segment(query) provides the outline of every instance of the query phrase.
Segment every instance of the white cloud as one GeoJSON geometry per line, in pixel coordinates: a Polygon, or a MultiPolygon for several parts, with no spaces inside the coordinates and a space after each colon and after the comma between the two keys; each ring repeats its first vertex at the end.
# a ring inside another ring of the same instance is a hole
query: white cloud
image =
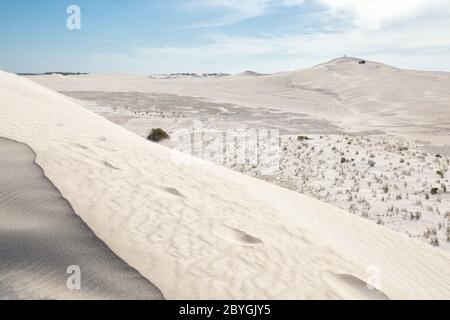
{"type": "Polygon", "coordinates": [[[297,6],[303,4],[305,0],[193,0],[189,3],[195,6],[214,7],[218,7],[227,8],[242,12],[249,16],[255,16],[259,15],[264,14],[267,9],[271,7],[288,7],[297,6]]]}
{"type": "MultiPolygon", "coordinates": [[[[196,8],[200,7],[219,8],[231,10],[215,21],[217,25],[231,24],[246,19],[267,14],[271,8],[302,6],[305,2],[316,3],[322,5],[329,9],[331,13],[351,19],[355,26],[373,29],[378,29],[392,24],[432,13],[450,12],[450,8],[448,0],[192,0],[187,4],[196,8]]],[[[209,26],[214,23],[204,25],[209,26]]]]}
{"type": "Polygon", "coordinates": [[[450,49],[450,38],[447,31],[450,27],[450,22],[439,20],[433,23],[434,28],[425,28],[421,22],[407,28],[402,27],[391,33],[380,30],[358,30],[330,33],[287,35],[264,37],[242,37],[220,36],[213,37],[205,44],[195,47],[171,47],[135,48],[135,52],[142,54],[154,53],[193,56],[191,57],[224,55],[231,56],[249,56],[273,54],[323,56],[320,52],[325,52],[329,55],[358,54],[375,53],[381,51],[398,51],[446,48],[450,49]]]}
{"type": "Polygon", "coordinates": [[[432,12],[442,12],[442,10],[449,12],[449,5],[448,0],[360,0],[317,0],[321,3],[329,8],[336,13],[345,13],[350,15],[355,25],[371,29],[379,29],[388,25],[395,23],[426,15],[432,12]]]}
{"type": "Polygon", "coordinates": [[[381,62],[394,63],[401,67],[434,69],[436,64],[429,63],[433,60],[440,62],[445,69],[450,70],[450,38],[447,33],[450,28],[450,20],[446,16],[433,18],[417,19],[412,23],[401,24],[380,29],[358,28],[352,28],[340,31],[308,34],[292,34],[274,35],[262,37],[241,37],[218,35],[209,38],[202,45],[190,47],[181,46],[136,48],[133,54],[150,59],[171,59],[175,61],[189,61],[189,66],[209,69],[201,71],[217,71],[211,68],[215,65],[226,67],[218,71],[225,71],[234,72],[240,67],[246,69],[253,68],[263,72],[273,72],[285,69],[293,69],[309,66],[305,63],[317,63],[346,54],[366,58],[380,59],[381,62]],[[385,62],[381,59],[389,57],[385,62]],[[243,67],[246,62],[248,67],[243,67]]]}
{"type": "MultiPolygon", "coordinates": [[[[380,0],[376,1],[362,0],[313,0],[318,1],[329,10],[320,10],[321,14],[314,17],[331,24],[325,30],[332,31],[302,33],[301,28],[295,33],[238,36],[224,34],[209,36],[200,45],[189,46],[137,47],[125,56],[119,57],[108,55],[100,57],[117,61],[130,61],[130,64],[138,62],[148,66],[150,72],[160,72],[237,72],[248,69],[263,72],[272,72],[307,67],[345,54],[375,60],[407,68],[437,70],[450,70],[450,38],[448,34],[450,27],[450,10],[446,0],[380,0]],[[350,19],[344,28],[333,25],[340,19],[350,19]],[[152,65],[151,61],[161,61],[165,62],[152,65]],[[328,19],[330,15],[339,18],[328,19]]],[[[246,16],[265,14],[270,6],[281,5],[299,5],[301,1],[287,1],[261,0],[242,1],[248,6],[239,6],[236,0],[201,0],[202,5],[225,6],[243,11],[246,16]]]]}
{"type": "Polygon", "coordinates": [[[298,6],[303,4],[305,0],[192,0],[186,3],[188,7],[193,9],[204,8],[216,8],[229,10],[213,20],[201,23],[196,25],[198,27],[205,27],[229,25],[243,20],[263,15],[267,13],[271,8],[288,7],[298,6]]]}

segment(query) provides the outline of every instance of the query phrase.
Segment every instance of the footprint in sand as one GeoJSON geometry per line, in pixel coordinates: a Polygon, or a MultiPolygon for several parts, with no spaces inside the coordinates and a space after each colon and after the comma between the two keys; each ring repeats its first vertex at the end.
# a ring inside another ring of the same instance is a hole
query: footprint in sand
{"type": "Polygon", "coordinates": [[[338,274],[330,272],[323,273],[323,278],[339,296],[345,299],[372,300],[390,300],[388,296],[381,291],[375,288],[369,288],[369,286],[366,282],[362,280],[357,277],[350,274],[338,274]]]}
{"type": "Polygon", "coordinates": [[[81,144],[75,143],[72,144],[72,145],[77,148],[84,150],[88,150],[90,149],[86,146],[81,144]]]}
{"type": "Polygon", "coordinates": [[[184,197],[178,190],[174,188],[169,188],[169,187],[167,188],[163,188],[165,191],[176,196],[180,197],[184,197]]]}
{"type": "Polygon", "coordinates": [[[212,233],[219,238],[228,242],[239,245],[244,246],[253,246],[264,243],[261,239],[254,237],[240,230],[224,225],[218,225],[213,228],[212,233]]]}
{"type": "Polygon", "coordinates": [[[108,161],[104,161],[103,164],[106,167],[110,169],[117,170],[121,170],[121,169],[115,166],[109,162],[108,161]]]}

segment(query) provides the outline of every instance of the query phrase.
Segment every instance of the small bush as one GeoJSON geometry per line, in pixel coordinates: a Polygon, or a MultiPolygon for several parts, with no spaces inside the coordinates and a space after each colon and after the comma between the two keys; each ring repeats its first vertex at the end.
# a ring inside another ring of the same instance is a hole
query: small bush
{"type": "Polygon", "coordinates": [[[432,188],[430,192],[431,192],[432,195],[434,195],[438,194],[439,190],[439,189],[435,187],[436,188],[432,188]]]}
{"type": "Polygon", "coordinates": [[[439,241],[436,237],[432,237],[434,238],[431,238],[430,242],[432,246],[438,247],[439,245],[439,241]]]}
{"type": "Polygon", "coordinates": [[[163,140],[170,139],[170,136],[163,130],[159,128],[155,129],[152,129],[147,139],[153,142],[159,142],[163,140]]]}
{"type": "Polygon", "coordinates": [[[298,136],[298,141],[307,141],[312,139],[306,136],[298,136]]]}
{"type": "Polygon", "coordinates": [[[436,173],[442,178],[444,178],[444,174],[443,171],[437,171],[436,173]]]}

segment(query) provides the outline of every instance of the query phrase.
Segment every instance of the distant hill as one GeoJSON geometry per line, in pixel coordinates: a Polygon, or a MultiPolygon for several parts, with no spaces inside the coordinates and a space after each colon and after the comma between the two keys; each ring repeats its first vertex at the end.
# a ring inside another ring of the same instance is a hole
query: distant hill
{"type": "Polygon", "coordinates": [[[148,76],[152,79],[171,79],[190,78],[217,78],[229,76],[229,74],[225,73],[205,73],[201,74],[195,73],[175,73],[171,74],[156,74],[148,76]]]}
{"type": "Polygon", "coordinates": [[[51,75],[61,75],[65,76],[78,75],[87,75],[90,73],[72,72],[47,72],[43,73],[17,73],[17,75],[22,76],[34,76],[51,75]]]}
{"type": "Polygon", "coordinates": [[[265,75],[257,72],[251,71],[245,71],[237,75],[246,76],[255,77],[265,75]]]}

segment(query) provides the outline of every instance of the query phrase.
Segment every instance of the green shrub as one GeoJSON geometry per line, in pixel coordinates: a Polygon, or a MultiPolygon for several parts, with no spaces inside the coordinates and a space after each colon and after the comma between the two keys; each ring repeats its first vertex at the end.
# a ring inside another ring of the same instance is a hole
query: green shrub
{"type": "Polygon", "coordinates": [[[306,141],[311,140],[309,137],[305,136],[298,136],[298,141],[306,141]]]}
{"type": "Polygon", "coordinates": [[[163,140],[170,139],[170,136],[163,130],[159,128],[155,129],[152,129],[147,139],[153,142],[159,142],[163,140]]]}

